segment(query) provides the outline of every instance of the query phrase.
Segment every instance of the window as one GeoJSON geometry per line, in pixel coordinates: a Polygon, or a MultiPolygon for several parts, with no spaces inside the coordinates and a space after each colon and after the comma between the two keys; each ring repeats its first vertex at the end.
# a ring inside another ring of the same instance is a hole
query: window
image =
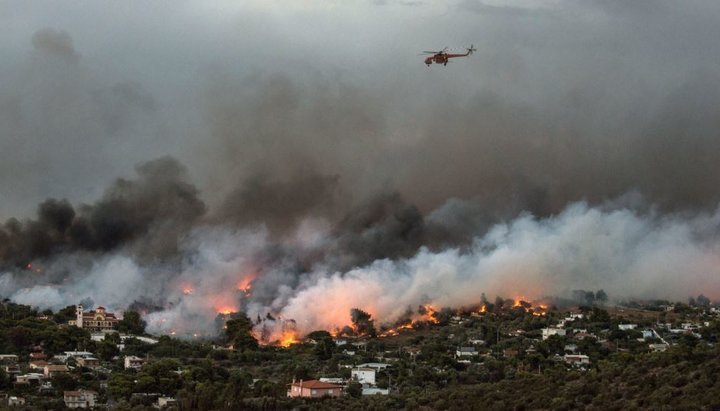
{"type": "Polygon", "coordinates": [[[314,395],[318,394],[317,393],[317,390],[313,389],[312,391],[311,389],[311,394],[314,395]]]}

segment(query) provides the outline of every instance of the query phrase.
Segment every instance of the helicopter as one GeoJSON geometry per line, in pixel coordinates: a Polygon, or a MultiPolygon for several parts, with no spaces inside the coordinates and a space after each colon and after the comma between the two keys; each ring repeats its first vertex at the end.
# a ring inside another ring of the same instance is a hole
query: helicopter
{"type": "Polygon", "coordinates": [[[476,49],[471,45],[467,50],[466,54],[455,54],[447,53],[448,46],[439,51],[425,51],[420,55],[428,54],[432,54],[432,56],[428,56],[423,62],[429,67],[433,62],[437,64],[442,64],[446,66],[451,58],[470,56],[476,49]]]}

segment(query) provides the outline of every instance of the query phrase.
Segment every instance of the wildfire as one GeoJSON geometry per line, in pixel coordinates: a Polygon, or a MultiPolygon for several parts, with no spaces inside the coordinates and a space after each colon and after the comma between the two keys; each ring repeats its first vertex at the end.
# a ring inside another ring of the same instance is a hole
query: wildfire
{"type": "Polygon", "coordinates": [[[252,287],[252,282],[256,279],[257,275],[256,273],[250,273],[252,274],[247,274],[238,282],[237,287],[238,290],[243,292],[248,295],[250,294],[252,287]]]}
{"type": "Polygon", "coordinates": [[[220,307],[216,309],[216,310],[218,314],[227,315],[229,315],[235,312],[237,312],[237,309],[233,307],[220,307]]]}
{"type": "Polygon", "coordinates": [[[282,336],[279,341],[279,345],[282,347],[286,348],[294,344],[296,344],[300,342],[298,338],[298,335],[296,331],[292,330],[287,330],[283,332],[282,336]]]}
{"type": "Polygon", "coordinates": [[[438,324],[439,320],[436,318],[437,310],[434,306],[429,304],[419,306],[418,313],[421,317],[417,321],[423,321],[428,322],[434,324],[438,324]]]}

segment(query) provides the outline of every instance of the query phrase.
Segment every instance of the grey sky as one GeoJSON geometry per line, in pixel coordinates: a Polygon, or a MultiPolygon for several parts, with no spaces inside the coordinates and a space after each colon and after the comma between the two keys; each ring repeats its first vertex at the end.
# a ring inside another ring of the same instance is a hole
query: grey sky
{"type": "Polygon", "coordinates": [[[114,177],[132,175],[133,165],[169,153],[187,165],[205,200],[215,206],[227,193],[258,173],[281,181],[298,172],[338,175],[356,203],[379,189],[396,189],[426,211],[453,197],[512,195],[506,187],[525,186],[548,193],[551,209],[584,196],[594,201],[638,188],[653,200],[692,205],[716,204],[718,131],[720,6],[714,1],[512,1],[385,2],[355,1],[96,2],[0,2],[0,195],[3,199],[0,217],[30,216],[38,202],[48,197],[68,198],[73,203],[95,200],[114,177]],[[425,68],[418,51],[449,46],[459,50],[472,43],[479,49],[473,57],[442,67],[425,68]],[[42,29],[71,39],[73,60],[32,40],[42,29]]]}

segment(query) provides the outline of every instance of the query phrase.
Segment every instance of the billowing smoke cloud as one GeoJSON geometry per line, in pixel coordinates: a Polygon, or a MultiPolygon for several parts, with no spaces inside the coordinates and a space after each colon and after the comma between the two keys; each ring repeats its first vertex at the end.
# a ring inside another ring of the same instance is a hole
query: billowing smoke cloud
{"type": "Polygon", "coordinates": [[[142,308],[154,331],[213,334],[215,314],[240,309],[273,325],[292,318],[300,331],[346,325],[351,307],[368,311],[378,323],[391,322],[422,302],[453,306],[476,303],[481,293],[538,297],[579,288],[607,290],[611,295],[682,298],[702,292],[716,298],[718,217],[720,174],[720,77],[717,66],[720,7],[715,2],[696,0],[689,7],[666,1],[625,5],[620,2],[513,1],[504,2],[463,0],[440,5],[423,2],[355,2],[329,10],[306,2],[232,2],[221,8],[188,4],[135,18],[129,1],[118,6],[117,23],[100,19],[90,26],[61,11],[49,17],[30,4],[16,11],[38,24],[28,32],[11,25],[12,47],[0,47],[0,196],[4,199],[0,232],[0,293],[18,301],[56,308],[86,300],[121,310],[130,306],[142,308]],[[479,51],[472,57],[445,67],[426,68],[414,55],[418,50],[474,42],[479,51]],[[107,22],[107,32],[97,33],[100,22],[107,22]]]}
{"type": "Polygon", "coordinates": [[[111,251],[133,240],[137,254],[157,258],[176,253],[177,239],[205,212],[205,206],[197,196],[197,190],[185,181],[184,168],[174,159],[166,157],[138,165],[136,169],[138,176],[136,180],[118,179],[105,193],[99,201],[91,205],[81,205],[76,211],[67,200],[49,199],[39,205],[36,220],[20,221],[12,218],[0,227],[0,267],[28,267],[34,260],[47,258],[57,254],[79,251],[100,252],[111,251]]]}

